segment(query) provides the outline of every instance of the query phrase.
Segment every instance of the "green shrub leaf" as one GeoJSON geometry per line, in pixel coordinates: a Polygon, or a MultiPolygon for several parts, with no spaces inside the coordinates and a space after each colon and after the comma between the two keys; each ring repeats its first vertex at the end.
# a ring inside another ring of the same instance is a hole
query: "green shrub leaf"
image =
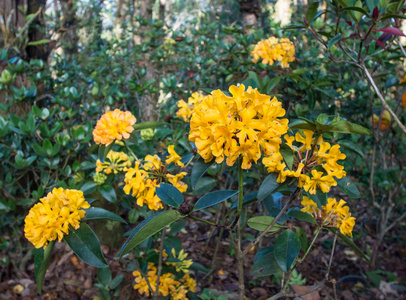
{"type": "Polygon", "coordinates": [[[71,228],[69,234],[64,236],[64,240],[75,254],[83,261],[89,265],[94,267],[101,268],[109,267],[102,253],[99,240],[95,234],[89,226],[85,223],[81,221],[80,228],[76,229],[71,228]]]}
{"type": "Polygon", "coordinates": [[[34,252],[34,260],[35,276],[37,285],[37,289],[39,294],[41,293],[42,287],[43,284],[46,271],[49,265],[54,246],[56,241],[51,241],[53,242],[49,242],[45,249],[41,248],[37,249],[34,249],[33,254],[34,252]]]}
{"type": "Polygon", "coordinates": [[[176,210],[170,210],[166,211],[159,212],[151,216],[140,223],[131,233],[129,237],[123,246],[119,254],[120,258],[127,253],[151,236],[155,234],[172,223],[184,217],[176,210]]]}
{"type": "Polygon", "coordinates": [[[105,209],[97,207],[91,207],[85,210],[86,213],[85,216],[86,221],[87,220],[100,219],[108,219],[121,222],[123,223],[127,223],[124,219],[116,214],[109,211],[105,209]]]}
{"type": "Polygon", "coordinates": [[[267,197],[270,194],[274,192],[275,192],[279,185],[276,181],[276,180],[278,176],[276,173],[272,173],[268,175],[262,183],[258,191],[258,193],[257,197],[259,201],[261,201],[267,197]]]}
{"type": "Polygon", "coordinates": [[[158,197],[159,197],[161,201],[169,205],[177,208],[182,204],[183,200],[183,196],[182,194],[177,188],[170,184],[161,183],[156,189],[156,193],[158,197]]]}
{"type": "Polygon", "coordinates": [[[193,211],[195,211],[203,209],[215,205],[224,201],[237,194],[238,194],[238,191],[232,190],[224,190],[220,191],[215,191],[207,194],[200,198],[195,205],[193,211]]]}
{"type": "Polygon", "coordinates": [[[337,188],[348,195],[353,198],[358,198],[361,196],[359,191],[355,184],[347,177],[345,177],[343,178],[335,180],[337,181],[337,188]]]}
{"type": "Polygon", "coordinates": [[[292,265],[300,251],[301,247],[300,240],[296,233],[289,229],[288,229],[278,236],[275,241],[274,252],[276,260],[279,265],[284,272],[288,271],[292,265]]]}
{"type": "Polygon", "coordinates": [[[214,163],[215,162],[214,158],[211,162],[206,163],[202,157],[199,157],[196,162],[195,162],[191,172],[191,185],[194,190],[197,182],[204,174],[214,163]]]}
{"type": "MultiPolygon", "coordinates": [[[[256,216],[251,218],[247,221],[247,225],[252,228],[259,231],[265,231],[274,220],[276,218],[274,218],[270,216],[256,216]]],[[[272,226],[272,227],[270,231],[271,232],[279,230],[285,227],[276,223],[272,226]]]]}

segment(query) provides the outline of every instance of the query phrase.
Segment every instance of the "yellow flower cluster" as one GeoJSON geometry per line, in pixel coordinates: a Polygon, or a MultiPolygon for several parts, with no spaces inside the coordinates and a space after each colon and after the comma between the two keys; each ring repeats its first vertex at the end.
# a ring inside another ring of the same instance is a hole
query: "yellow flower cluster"
{"type": "Polygon", "coordinates": [[[93,132],[94,140],[96,144],[102,144],[107,146],[112,143],[116,140],[128,139],[130,137],[130,133],[134,130],[133,126],[136,122],[136,118],[128,111],[125,112],[118,109],[113,110],[106,113],[99,119],[93,132]]]}
{"type": "Polygon", "coordinates": [[[175,248],[172,248],[171,254],[172,252],[173,257],[177,258],[180,261],[174,262],[168,262],[165,264],[175,267],[176,271],[179,272],[187,273],[189,272],[189,268],[193,263],[194,262],[190,259],[191,260],[186,260],[186,259],[188,255],[186,252],[185,254],[183,248],[179,253],[177,256],[176,253],[175,248]]]}
{"type": "Polygon", "coordinates": [[[266,40],[262,40],[255,45],[254,49],[251,54],[252,54],[254,63],[257,63],[259,59],[262,59],[262,63],[265,64],[273,65],[275,61],[280,61],[282,68],[289,68],[289,62],[293,62],[295,59],[295,48],[292,42],[287,38],[281,38],[279,42],[278,39],[274,37],[271,37],[266,40]]]}
{"type": "Polygon", "coordinates": [[[263,163],[269,172],[280,172],[276,182],[281,183],[285,181],[287,177],[295,177],[299,179],[299,187],[303,187],[305,191],[311,194],[316,194],[316,189],[319,188],[325,193],[329,192],[331,187],[337,185],[335,178],[341,179],[347,175],[343,167],[336,162],[346,158],[345,154],[341,153],[339,149],[341,145],[336,145],[332,146],[328,143],[323,141],[320,135],[312,153],[312,146],[314,142],[314,132],[309,130],[303,130],[304,137],[299,132],[294,136],[283,136],[296,155],[292,170],[288,169],[283,159],[282,155],[278,152],[263,158],[263,163]],[[300,148],[293,145],[294,141],[301,144],[300,148]],[[313,168],[318,166],[320,166],[319,170],[313,168]]]}
{"type": "Polygon", "coordinates": [[[133,197],[137,198],[137,205],[142,206],[146,203],[149,209],[156,210],[163,208],[162,203],[156,193],[155,189],[163,182],[169,182],[174,186],[182,193],[187,190],[187,185],[181,181],[187,173],[185,172],[181,172],[175,175],[168,172],[165,168],[172,162],[177,165],[183,167],[183,163],[180,161],[181,157],[175,152],[173,145],[168,147],[169,157],[168,155],[165,164],[161,160],[157,155],[152,156],[148,155],[145,157],[143,165],[140,161],[136,162],[134,167],[126,170],[124,181],[125,185],[123,189],[128,196],[132,192],[133,197]]]}
{"type": "Polygon", "coordinates": [[[195,92],[188,98],[188,102],[187,103],[183,100],[178,101],[177,106],[178,104],[179,109],[176,113],[176,116],[183,119],[184,121],[188,123],[189,122],[194,110],[195,105],[200,104],[198,103],[202,102],[205,97],[201,93],[197,92],[195,92]]]}
{"type": "Polygon", "coordinates": [[[89,208],[90,206],[85,199],[82,191],[59,188],[54,188],[48,195],[40,200],[41,202],[34,205],[29,212],[25,219],[25,227],[24,229],[26,238],[37,248],[43,247],[45,248],[48,242],[56,240],[61,241],[64,235],[65,234],[69,234],[69,225],[78,230],[80,223],[80,219],[84,218],[85,212],[83,209],[89,208]]]}
{"type": "Polygon", "coordinates": [[[132,160],[126,153],[113,151],[112,150],[107,154],[106,159],[103,163],[98,159],[96,163],[96,172],[98,173],[103,172],[108,175],[112,173],[116,174],[121,171],[125,170],[132,165],[132,160]]]}
{"type": "Polygon", "coordinates": [[[217,163],[221,163],[227,157],[226,164],[231,167],[240,155],[242,158],[242,169],[249,169],[253,162],[257,162],[263,153],[268,156],[279,151],[281,136],[288,131],[288,119],[277,119],[286,115],[282,105],[277,99],[260,93],[249,86],[247,91],[242,83],[239,87],[232,85],[229,89],[232,96],[227,96],[220,90],[214,91],[200,103],[196,105],[190,124],[189,140],[195,144],[200,155],[208,162],[215,158],[217,163]]]}
{"type": "Polygon", "coordinates": [[[355,224],[355,218],[351,216],[348,206],[343,206],[347,203],[342,199],[338,202],[333,198],[328,198],[326,206],[322,206],[322,210],[318,209],[317,204],[312,200],[305,196],[304,196],[301,203],[303,207],[301,211],[309,213],[313,215],[319,222],[322,226],[337,227],[342,234],[352,237],[352,231],[355,224]]]}
{"type": "MultiPolygon", "coordinates": [[[[176,279],[175,275],[171,273],[165,273],[160,276],[160,281],[158,290],[160,295],[165,297],[170,295],[170,299],[180,300],[187,299],[187,292],[189,291],[196,292],[196,282],[187,272],[181,279],[177,280],[176,279]]],[[[143,278],[139,271],[134,271],[133,275],[135,278],[135,283],[134,288],[142,295],[150,296],[151,292],[148,286],[148,284],[145,278],[143,278]]],[[[147,277],[152,289],[152,293],[156,291],[157,286],[157,269],[153,263],[149,263],[148,266],[147,277]]]]}

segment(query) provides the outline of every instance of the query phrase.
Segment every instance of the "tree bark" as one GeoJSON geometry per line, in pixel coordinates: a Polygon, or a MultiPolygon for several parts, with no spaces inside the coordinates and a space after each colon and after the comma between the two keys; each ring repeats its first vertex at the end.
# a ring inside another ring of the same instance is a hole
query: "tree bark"
{"type": "MultiPolygon", "coordinates": [[[[46,0],[28,0],[27,5],[27,15],[36,13],[37,11],[41,9],[41,12],[31,25],[29,29],[28,36],[30,42],[37,41],[45,39],[45,10],[46,0]]],[[[34,59],[41,59],[45,61],[47,60],[49,53],[47,50],[47,44],[40,44],[42,45],[31,46],[27,46],[26,50],[27,56],[27,60],[34,59]]]]}
{"type": "Polygon", "coordinates": [[[240,5],[240,9],[243,17],[243,23],[246,28],[244,28],[244,30],[246,34],[250,34],[251,32],[251,28],[252,28],[256,29],[258,24],[258,17],[260,13],[260,4],[259,0],[239,0],[240,5]]]}
{"type": "Polygon", "coordinates": [[[76,27],[76,9],[72,0],[59,0],[62,8],[63,17],[62,26],[61,30],[63,31],[62,37],[62,47],[66,56],[70,57],[77,52],[78,37],[76,27]]]}

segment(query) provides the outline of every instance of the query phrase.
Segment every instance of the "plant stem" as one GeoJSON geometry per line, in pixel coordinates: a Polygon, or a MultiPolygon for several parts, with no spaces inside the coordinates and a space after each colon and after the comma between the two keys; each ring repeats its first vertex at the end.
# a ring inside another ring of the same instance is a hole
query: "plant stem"
{"type": "Polygon", "coordinates": [[[361,66],[361,67],[365,74],[369,82],[372,86],[375,92],[382,103],[383,107],[388,111],[403,132],[405,135],[406,133],[406,128],[401,122],[397,116],[390,107],[384,98],[382,94],[376,84],[374,80],[364,63],[361,66]]]}
{"type": "Polygon", "coordinates": [[[313,245],[317,238],[321,230],[321,228],[319,228],[316,233],[311,243],[303,257],[299,260],[299,263],[302,263],[310,251],[310,250],[313,246],[313,245]]]}
{"type": "Polygon", "coordinates": [[[139,160],[135,154],[130,148],[127,143],[123,140],[123,142],[128,151],[130,152],[136,161],[140,161],[139,160]]]}
{"type": "Polygon", "coordinates": [[[218,227],[220,225],[211,222],[207,220],[202,219],[191,215],[187,216],[191,218],[191,219],[205,223],[209,225],[218,227]]]}
{"type": "Polygon", "coordinates": [[[255,246],[265,235],[266,235],[285,212],[288,208],[290,204],[293,200],[295,200],[301,189],[302,188],[297,187],[293,193],[291,195],[289,199],[285,205],[279,213],[271,223],[266,230],[262,232],[260,236],[259,236],[248,245],[242,253],[244,257],[254,245],[255,246]]]}
{"type": "Polygon", "coordinates": [[[240,217],[243,205],[243,170],[241,166],[242,164],[242,159],[240,159],[240,162],[238,166],[238,177],[239,189],[238,206],[236,219],[240,217]]]}
{"type": "Polygon", "coordinates": [[[162,261],[164,248],[165,232],[165,227],[162,231],[161,241],[160,246],[159,259],[158,266],[156,290],[154,293],[154,299],[159,299],[159,290],[160,280],[162,269],[162,261]]]}

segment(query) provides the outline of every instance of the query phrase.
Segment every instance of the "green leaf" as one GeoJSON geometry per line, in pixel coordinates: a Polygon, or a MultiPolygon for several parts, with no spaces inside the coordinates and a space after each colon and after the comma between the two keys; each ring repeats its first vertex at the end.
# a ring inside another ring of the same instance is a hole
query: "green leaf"
{"type": "Polygon", "coordinates": [[[381,18],[380,19],[382,20],[390,18],[397,19],[406,19],[406,15],[392,14],[388,15],[386,15],[381,18]]]}
{"type": "Polygon", "coordinates": [[[30,42],[29,41],[28,46],[34,46],[43,44],[50,43],[50,40],[48,39],[43,39],[41,40],[30,42]]]}
{"type": "Polygon", "coordinates": [[[159,212],[149,217],[140,223],[131,233],[129,237],[123,246],[119,254],[120,258],[127,253],[151,236],[155,234],[172,223],[184,217],[177,211],[175,210],[165,211],[159,212]]]}
{"type": "Polygon", "coordinates": [[[104,161],[107,155],[110,151],[114,144],[115,143],[112,143],[106,147],[105,145],[99,145],[98,154],[98,158],[101,162],[105,162],[104,161]]]}
{"type": "Polygon", "coordinates": [[[232,190],[223,190],[219,191],[215,191],[207,194],[200,198],[195,205],[193,211],[195,211],[203,209],[215,205],[224,201],[237,194],[238,194],[238,191],[232,190]]]}
{"type": "Polygon", "coordinates": [[[217,180],[214,178],[206,176],[204,176],[198,181],[192,194],[195,195],[201,195],[209,192],[215,188],[217,184],[217,180]]]}
{"type": "Polygon", "coordinates": [[[308,247],[307,236],[306,232],[300,227],[295,226],[296,232],[297,236],[298,235],[300,242],[301,248],[303,251],[307,251],[308,247]]]}
{"type": "Polygon", "coordinates": [[[43,147],[43,149],[49,157],[53,156],[53,150],[52,143],[47,139],[46,138],[43,142],[42,149],[43,147]]]}
{"type": "Polygon", "coordinates": [[[317,224],[317,223],[313,216],[308,213],[300,211],[301,210],[290,210],[287,215],[290,217],[292,217],[300,221],[318,225],[317,224]]]}
{"type": "Polygon", "coordinates": [[[323,193],[320,189],[317,189],[315,194],[306,193],[307,197],[314,201],[317,205],[319,209],[322,209],[322,206],[325,206],[327,203],[327,193],[323,193]]]}
{"type": "Polygon", "coordinates": [[[298,119],[296,119],[289,123],[289,128],[293,130],[298,129],[304,129],[308,130],[315,131],[316,127],[314,124],[310,124],[310,123],[304,120],[298,119]]]}
{"type": "Polygon", "coordinates": [[[260,249],[256,254],[254,260],[254,262],[250,270],[250,273],[257,276],[267,276],[275,274],[282,272],[282,270],[279,266],[276,260],[273,249],[272,247],[267,247],[260,249]]]}
{"type": "Polygon", "coordinates": [[[133,126],[136,131],[145,129],[154,128],[166,125],[168,125],[169,124],[165,122],[153,121],[149,121],[147,122],[137,123],[133,126]]]}
{"type": "Polygon", "coordinates": [[[361,250],[357,247],[351,238],[347,236],[340,233],[338,228],[326,227],[325,228],[325,229],[335,234],[337,233],[338,238],[345,244],[351,248],[353,250],[362,258],[370,264],[370,261],[368,256],[361,250]]]}
{"type": "Polygon", "coordinates": [[[279,265],[284,272],[288,271],[292,265],[300,251],[301,247],[300,241],[298,236],[290,228],[278,236],[275,241],[274,252],[276,260],[279,265]]]}
{"type": "Polygon", "coordinates": [[[80,189],[83,193],[85,195],[93,193],[96,189],[96,186],[94,182],[93,181],[89,181],[82,185],[82,187],[80,189]]]}
{"type": "MultiPolygon", "coordinates": [[[[259,231],[265,231],[274,220],[276,218],[274,218],[270,216],[256,216],[251,218],[247,221],[247,225],[252,228],[259,231]]],[[[272,227],[270,231],[271,232],[273,232],[281,229],[285,227],[275,223],[272,227]]]]}
{"type": "Polygon", "coordinates": [[[348,121],[341,119],[337,122],[337,123],[332,126],[334,127],[328,131],[333,132],[345,133],[356,134],[360,134],[373,135],[373,133],[368,129],[360,125],[352,123],[348,121]]]}
{"type": "Polygon", "coordinates": [[[121,217],[116,214],[109,211],[105,209],[97,207],[91,207],[87,209],[85,209],[86,214],[85,215],[85,219],[87,220],[100,219],[108,219],[121,222],[126,224],[127,222],[121,217]]]}
{"type": "Polygon", "coordinates": [[[337,188],[348,195],[349,196],[353,198],[360,198],[360,196],[361,196],[359,191],[355,184],[347,177],[345,177],[343,178],[335,180],[337,181],[337,188]]]}
{"type": "Polygon", "coordinates": [[[169,205],[177,208],[182,204],[183,200],[183,196],[182,194],[177,188],[170,184],[161,183],[156,189],[156,194],[160,199],[163,202],[169,205]]]}
{"type": "Polygon", "coordinates": [[[211,162],[206,163],[202,157],[199,157],[196,162],[195,162],[191,172],[191,185],[194,190],[197,182],[204,174],[214,163],[215,162],[214,158],[211,162]]]}
{"type": "Polygon", "coordinates": [[[365,15],[369,17],[369,18],[371,17],[369,13],[362,8],[362,2],[359,0],[358,0],[355,5],[357,6],[351,7],[346,7],[342,9],[346,11],[350,11],[354,12],[354,15],[358,23],[360,21],[363,15],[365,15]]]}
{"type": "Polygon", "coordinates": [[[45,157],[47,156],[47,152],[45,152],[45,151],[39,144],[35,143],[36,144],[32,144],[32,149],[33,147],[34,152],[40,156],[45,157]]]}
{"type": "Polygon", "coordinates": [[[292,169],[294,158],[294,153],[292,149],[287,145],[285,144],[281,144],[280,147],[280,152],[286,165],[289,169],[289,170],[293,170],[292,169]]]}
{"type": "Polygon", "coordinates": [[[97,272],[97,276],[98,282],[102,285],[107,288],[109,285],[112,279],[112,276],[109,268],[107,267],[105,268],[98,268],[97,272]]]}
{"type": "Polygon", "coordinates": [[[278,85],[282,78],[283,77],[274,77],[274,79],[273,77],[265,87],[266,93],[267,94],[271,94],[272,90],[278,85]]]}
{"type": "Polygon", "coordinates": [[[338,144],[343,147],[359,155],[363,158],[365,158],[364,153],[360,146],[359,145],[355,143],[350,140],[341,140],[337,142],[339,143],[338,144]]]}
{"type": "Polygon", "coordinates": [[[331,39],[329,40],[328,45],[328,49],[329,49],[334,45],[341,39],[342,35],[343,34],[339,33],[331,39]]]}
{"type": "Polygon", "coordinates": [[[258,191],[258,193],[257,197],[259,201],[261,201],[267,197],[270,194],[274,192],[275,192],[279,185],[276,181],[276,180],[278,176],[276,173],[272,173],[268,175],[262,183],[258,191]]]}
{"type": "Polygon", "coordinates": [[[34,259],[35,275],[37,286],[38,293],[41,294],[42,287],[44,280],[45,274],[50,262],[51,255],[56,241],[51,241],[53,242],[49,242],[44,251],[42,248],[36,249],[34,249],[34,259]]]}
{"type": "Polygon", "coordinates": [[[106,200],[112,203],[116,203],[117,201],[117,196],[115,190],[112,185],[106,184],[102,186],[99,191],[106,200]]]}
{"type": "Polygon", "coordinates": [[[320,2],[316,1],[311,4],[310,4],[306,13],[306,20],[310,25],[318,10],[319,3],[320,2]]]}
{"type": "Polygon", "coordinates": [[[70,228],[70,233],[64,236],[64,240],[75,254],[83,261],[89,265],[94,267],[101,268],[109,267],[102,253],[99,240],[95,234],[89,226],[85,223],[81,221],[79,229],[70,228]]]}

